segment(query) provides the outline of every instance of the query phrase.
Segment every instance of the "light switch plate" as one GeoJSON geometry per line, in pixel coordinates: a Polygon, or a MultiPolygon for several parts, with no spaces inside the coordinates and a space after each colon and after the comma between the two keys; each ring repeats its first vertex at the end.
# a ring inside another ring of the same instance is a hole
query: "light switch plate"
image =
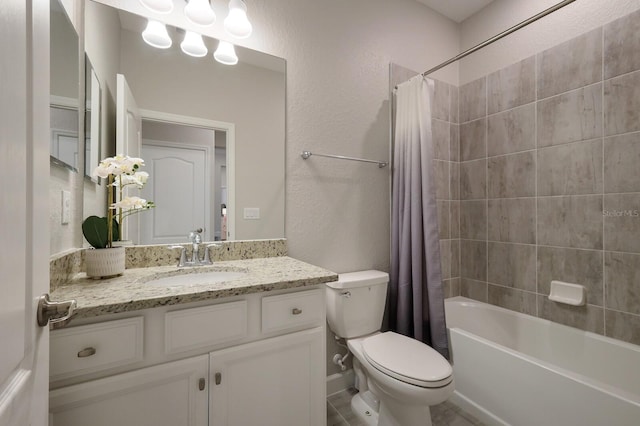
{"type": "Polygon", "coordinates": [[[244,208],[243,214],[243,218],[249,220],[256,220],[260,219],[260,208],[244,208]]]}
{"type": "Polygon", "coordinates": [[[70,220],[70,201],[71,195],[70,191],[63,190],[62,193],[62,197],[61,220],[61,224],[66,225],[64,224],[69,224],[70,220]]]}

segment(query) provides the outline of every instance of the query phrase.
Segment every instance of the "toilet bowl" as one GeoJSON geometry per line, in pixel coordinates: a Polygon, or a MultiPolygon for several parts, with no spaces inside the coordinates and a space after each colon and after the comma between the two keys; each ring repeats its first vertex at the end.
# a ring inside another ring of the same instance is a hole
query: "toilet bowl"
{"type": "Polygon", "coordinates": [[[385,304],[388,274],[378,271],[363,271],[339,275],[339,281],[327,284],[327,318],[330,328],[340,337],[345,338],[348,347],[354,356],[354,369],[358,378],[357,386],[360,392],[353,397],[351,405],[355,414],[368,425],[392,426],[431,426],[429,406],[441,403],[450,397],[454,390],[453,371],[448,361],[428,345],[397,333],[379,331],[385,304]]]}

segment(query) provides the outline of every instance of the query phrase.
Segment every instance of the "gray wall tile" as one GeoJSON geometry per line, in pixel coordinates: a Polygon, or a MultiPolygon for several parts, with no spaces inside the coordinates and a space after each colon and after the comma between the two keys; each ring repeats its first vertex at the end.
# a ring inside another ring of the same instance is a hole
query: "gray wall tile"
{"type": "Polygon", "coordinates": [[[624,253],[610,252],[605,252],[605,283],[606,307],[609,308],[636,314],[640,314],[640,255],[624,253]]]}
{"type": "Polygon", "coordinates": [[[602,306],[603,302],[603,251],[597,251],[539,246],[537,263],[538,275],[538,293],[548,295],[550,291],[550,282],[555,280],[578,284],[585,286],[587,294],[587,304],[602,306]]]}
{"type": "Polygon", "coordinates": [[[484,199],[477,201],[460,201],[460,236],[464,239],[486,240],[487,236],[487,203],[484,199]]]}
{"type": "Polygon", "coordinates": [[[598,28],[538,54],[538,98],[544,98],[594,83],[602,80],[602,28],[598,28]]]}
{"type": "Polygon", "coordinates": [[[439,200],[436,202],[437,208],[437,213],[439,233],[439,239],[446,239],[450,238],[450,214],[449,210],[450,202],[451,201],[439,200]]]}
{"type": "Polygon", "coordinates": [[[605,135],[607,136],[640,130],[640,71],[636,71],[604,82],[604,127],[605,135]]]}
{"type": "Polygon", "coordinates": [[[460,197],[462,200],[486,198],[486,187],[487,159],[479,160],[465,162],[460,164],[460,197]]]}
{"type": "Polygon", "coordinates": [[[535,151],[527,152],[488,158],[488,176],[487,189],[489,198],[502,198],[525,197],[535,196],[536,191],[535,184],[535,151]]]}
{"type": "Polygon", "coordinates": [[[461,240],[460,245],[461,267],[461,277],[486,282],[487,276],[487,255],[486,242],[482,241],[461,240]]]}
{"type": "Polygon", "coordinates": [[[517,244],[488,242],[488,282],[514,288],[535,292],[536,290],[536,246],[517,244]]]}
{"type": "Polygon", "coordinates": [[[640,132],[629,134],[604,139],[604,170],[605,180],[604,188],[605,192],[640,192],[640,132]]]}
{"type": "Polygon", "coordinates": [[[461,296],[487,303],[487,283],[479,281],[461,278],[460,285],[460,294],[461,296]]]}
{"type": "Polygon", "coordinates": [[[450,86],[450,121],[457,124],[460,123],[459,116],[459,89],[455,86],[450,86]]]}
{"type": "Polygon", "coordinates": [[[605,78],[609,78],[640,69],[640,36],[640,10],[616,20],[604,26],[604,62],[605,78]]]}
{"type": "Polygon", "coordinates": [[[450,144],[450,153],[449,157],[451,161],[460,161],[460,134],[459,125],[455,124],[450,124],[450,139],[449,137],[450,144]]]}
{"type": "Polygon", "coordinates": [[[580,306],[573,306],[559,303],[548,300],[546,296],[538,295],[538,315],[543,318],[566,325],[588,331],[594,332],[600,334],[604,334],[604,315],[603,308],[590,305],[580,306]]]}
{"type": "Polygon", "coordinates": [[[456,162],[450,162],[450,198],[453,200],[460,200],[460,163],[456,162]]]}
{"type": "Polygon", "coordinates": [[[488,201],[488,239],[491,241],[496,241],[518,243],[535,244],[536,240],[536,207],[535,198],[518,198],[516,199],[497,199],[488,201]]]}
{"type": "Polygon", "coordinates": [[[436,199],[443,199],[447,200],[450,199],[450,187],[449,166],[449,162],[445,161],[437,160],[433,160],[435,185],[436,187],[436,199]]]}
{"type": "Polygon", "coordinates": [[[640,345],[640,316],[609,310],[605,310],[606,328],[605,332],[606,336],[638,345],[640,345]]]}
{"type": "Polygon", "coordinates": [[[488,284],[488,303],[508,309],[534,316],[536,315],[536,296],[535,294],[516,289],[488,284]]]}
{"type": "Polygon", "coordinates": [[[442,279],[449,279],[451,276],[451,240],[440,240],[440,249],[441,267],[442,279]]]}
{"type": "Polygon", "coordinates": [[[451,250],[451,277],[460,277],[460,240],[450,240],[451,250]]]}
{"type": "Polygon", "coordinates": [[[536,147],[535,132],[535,102],[527,105],[497,114],[488,117],[487,138],[487,151],[489,156],[505,154],[533,149],[536,147]]]}
{"type": "Polygon", "coordinates": [[[465,161],[482,158],[486,157],[486,139],[487,119],[483,118],[477,120],[465,123],[460,125],[460,142],[460,157],[462,161],[465,161]]]}
{"type": "Polygon", "coordinates": [[[460,201],[451,201],[450,206],[450,235],[452,239],[460,238],[460,201]]]}
{"type": "Polygon", "coordinates": [[[450,101],[449,97],[450,91],[450,85],[444,82],[438,80],[434,80],[434,98],[432,116],[434,118],[446,121],[450,121],[450,101]]]}
{"type": "Polygon", "coordinates": [[[538,195],[563,195],[600,194],[603,190],[603,158],[602,139],[595,140],[539,149],[537,166],[538,170],[538,195]]]}
{"type": "Polygon", "coordinates": [[[600,83],[540,101],[537,104],[538,123],[537,138],[539,147],[554,145],[583,140],[587,140],[602,136],[602,87],[600,83]]]}
{"type": "Polygon", "coordinates": [[[535,56],[526,59],[504,68],[488,75],[487,80],[488,106],[488,113],[491,114],[522,105],[534,101],[536,97],[535,90],[535,56]]]}
{"type": "Polygon", "coordinates": [[[640,194],[636,193],[632,194],[608,194],[604,196],[604,221],[605,249],[607,250],[640,253],[640,194]]]}
{"type": "Polygon", "coordinates": [[[565,197],[539,197],[538,202],[538,244],[554,246],[593,249],[602,249],[603,234],[602,196],[567,196],[565,197]]]}
{"type": "Polygon", "coordinates": [[[465,122],[479,118],[486,115],[486,78],[482,76],[482,78],[475,80],[464,85],[459,88],[459,110],[460,122],[465,122]]]}
{"type": "Polygon", "coordinates": [[[436,119],[432,119],[432,133],[434,152],[434,159],[445,160],[449,160],[449,149],[450,151],[449,142],[450,135],[449,122],[443,121],[436,119]]]}
{"type": "Polygon", "coordinates": [[[460,295],[460,278],[454,278],[447,280],[443,280],[443,290],[445,298],[455,297],[460,295]]]}

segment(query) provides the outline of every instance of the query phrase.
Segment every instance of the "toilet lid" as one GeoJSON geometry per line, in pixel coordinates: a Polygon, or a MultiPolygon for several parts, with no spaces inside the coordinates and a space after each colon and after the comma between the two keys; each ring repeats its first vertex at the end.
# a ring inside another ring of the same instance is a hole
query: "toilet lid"
{"type": "Polygon", "coordinates": [[[414,339],[392,332],[385,332],[364,339],[362,343],[363,352],[367,360],[376,368],[382,372],[401,381],[423,387],[439,387],[447,385],[452,379],[452,368],[448,361],[436,351],[427,345],[414,339]]]}

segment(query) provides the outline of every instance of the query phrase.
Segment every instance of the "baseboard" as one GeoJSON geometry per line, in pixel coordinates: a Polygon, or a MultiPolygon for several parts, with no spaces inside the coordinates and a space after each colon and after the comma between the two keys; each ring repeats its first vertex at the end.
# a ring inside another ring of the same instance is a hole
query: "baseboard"
{"type": "Polygon", "coordinates": [[[354,386],[354,373],[353,369],[350,369],[340,373],[336,373],[326,377],[327,385],[327,396],[347,389],[354,386]]]}

